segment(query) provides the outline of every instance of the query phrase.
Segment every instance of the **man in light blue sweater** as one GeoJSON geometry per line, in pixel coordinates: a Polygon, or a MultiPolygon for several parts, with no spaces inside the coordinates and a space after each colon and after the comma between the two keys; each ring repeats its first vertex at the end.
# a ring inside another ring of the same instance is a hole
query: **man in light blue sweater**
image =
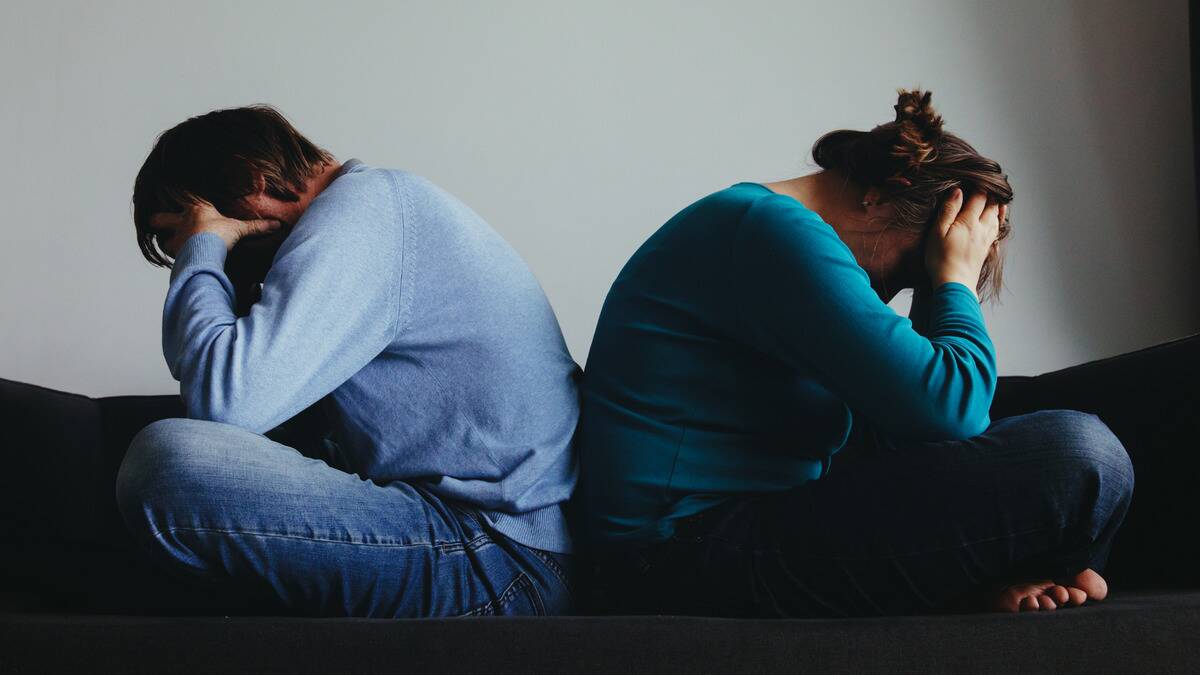
{"type": "Polygon", "coordinates": [[[569,610],[572,550],[562,508],[577,481],[573,440],[578,414],[578,375],[543,289],[514,250],[471,209],[429,181],[406,171],[371,167],[356,158],[339,163],[267,106],[251,106],[194,117],[161,134],[136,180],[133,202],[140,247],[151,262],[172,267],[163,313],[163,352],[186,405],[187,417],[156,421],[139,432],[127,451],[117,481],[117,499],[127,525],[146,550],[166,565],[203,583],[250,585],[303,613],[385,617],[562,613],[569,610]],[[317,410],[329,421],[326,432],[287,445],[269,437],[317,410]]]}

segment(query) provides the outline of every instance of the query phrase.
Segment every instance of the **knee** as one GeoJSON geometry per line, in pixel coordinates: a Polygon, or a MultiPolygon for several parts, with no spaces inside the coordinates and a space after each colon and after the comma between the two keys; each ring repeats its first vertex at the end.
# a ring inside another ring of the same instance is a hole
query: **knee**
{"type": "Polygon", "coordinates": [[[1064,463],[1068,475],[1074,475],[1097,501],[1115,507],[1129,502],[1134,486],[1134,468],[1126,448],[1113,431],[1095,414],[1076,410],[1060,409],[1039,411],[1052,427],[1051,437],[1056,449],[1056,460],[1064,463]]]}
{"type": "Polygon", "coordinates": [[[150,423],[136,434],[129,445],[118,471],[115,488],[117,504],[128,525],[136,527],[155,519],[155,514],[162,514],[170,510],[180,497],[195,493],[215,462],[212,454],[220,449],[205,432],[212,423],[199,420],[180,418],[166,418],[150,423]]]}

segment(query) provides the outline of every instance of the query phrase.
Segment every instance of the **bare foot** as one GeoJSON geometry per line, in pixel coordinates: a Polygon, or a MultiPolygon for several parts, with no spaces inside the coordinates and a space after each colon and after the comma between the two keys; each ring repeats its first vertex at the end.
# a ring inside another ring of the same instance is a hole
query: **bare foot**
{"type": "Polygon", "coordinates": [[[1096,601],[1103,600],[1107,595],[1107,584],[1099,574],[1090,569],[1086,569],[1072,577],[1058,580],[1046,580],[1016,583],[993,589],[983,596],[985,609],[989,611],[1006,612],[1053,610],[1061,606],[1079,606],[1089,599],[1096,601]]]}

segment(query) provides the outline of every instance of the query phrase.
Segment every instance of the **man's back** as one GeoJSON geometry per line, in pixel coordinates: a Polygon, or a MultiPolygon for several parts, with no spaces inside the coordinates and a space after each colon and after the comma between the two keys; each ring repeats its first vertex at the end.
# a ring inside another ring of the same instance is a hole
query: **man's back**
{"type": "Polygon", "coordinates": [[[216,235],[195,235],[178,254],[164,311],[164,349],[192,417],[227,422],[262,433],[329,394],[336,407],[336,446],[342,468],[379,483],[401,479],[479,509],[494,527],[523,545],[566,553],[571,546],[559,504],[569,498],[577,474],[572,444],[578,414],[577,381],[581,370],[570,356],[549,302],[534,276],[513,249],[471,209],[429,181],[404,171],[371,167],[350,158],[333,181],[312,202],[279,249],[265,279],[262,297],[246,317],[235,319],[218,300],[228,280],[218,273],[225,253],[216,235]]]}
{"type": "Polygon", "coordinates": [[[333,393],[342,417],[339,430],[344,440],[343,455],[350,469],[379,481],[396,479],[423,482],[434,492],[491,510],[499,530],[527,545],[559,550],[565,537],[557,504],[569,498],[576,477],[572,441],[578,417],[577,381],[581,371],[568,352],[552,308],[535,277],[511,246],[469,207],[424,178],[403,171],[371,168],[351,159],[346,172],[384,172],[397,188],[404,214],[402,266],[398,329],[392,344],[333,393]],[[545,508],[537,524],[517,524],[506,513],[524,513],[545,508]],[[525,529],[553,528],[553,541],[525,529]]]}

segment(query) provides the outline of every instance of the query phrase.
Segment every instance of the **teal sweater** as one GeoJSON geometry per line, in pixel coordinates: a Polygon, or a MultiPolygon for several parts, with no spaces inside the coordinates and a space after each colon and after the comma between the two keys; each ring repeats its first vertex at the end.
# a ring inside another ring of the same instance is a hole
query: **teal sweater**
{"type": "Polygon", "coordinates": [[[583,377],[581,424],[577,435],[581,464],[579,496],[584,534],[594,542],[650,542],[671,536],[674,520],[709,508],[733,496],[783,490],[820,478],[830,469],[831,456],[846,443],[855,413],[893,437],[929,440],[961,439],[982,433],[990,423],[988,412],[996,384],[995,355],[976,296],[960,282],[942,283],[910,317],[899,316],[872,289],[868,275],[830,225],[798,201],[755,183],[740,183],[700,199],[673,217],[645,242],[620,272],[604,303],[583,377]]]}

